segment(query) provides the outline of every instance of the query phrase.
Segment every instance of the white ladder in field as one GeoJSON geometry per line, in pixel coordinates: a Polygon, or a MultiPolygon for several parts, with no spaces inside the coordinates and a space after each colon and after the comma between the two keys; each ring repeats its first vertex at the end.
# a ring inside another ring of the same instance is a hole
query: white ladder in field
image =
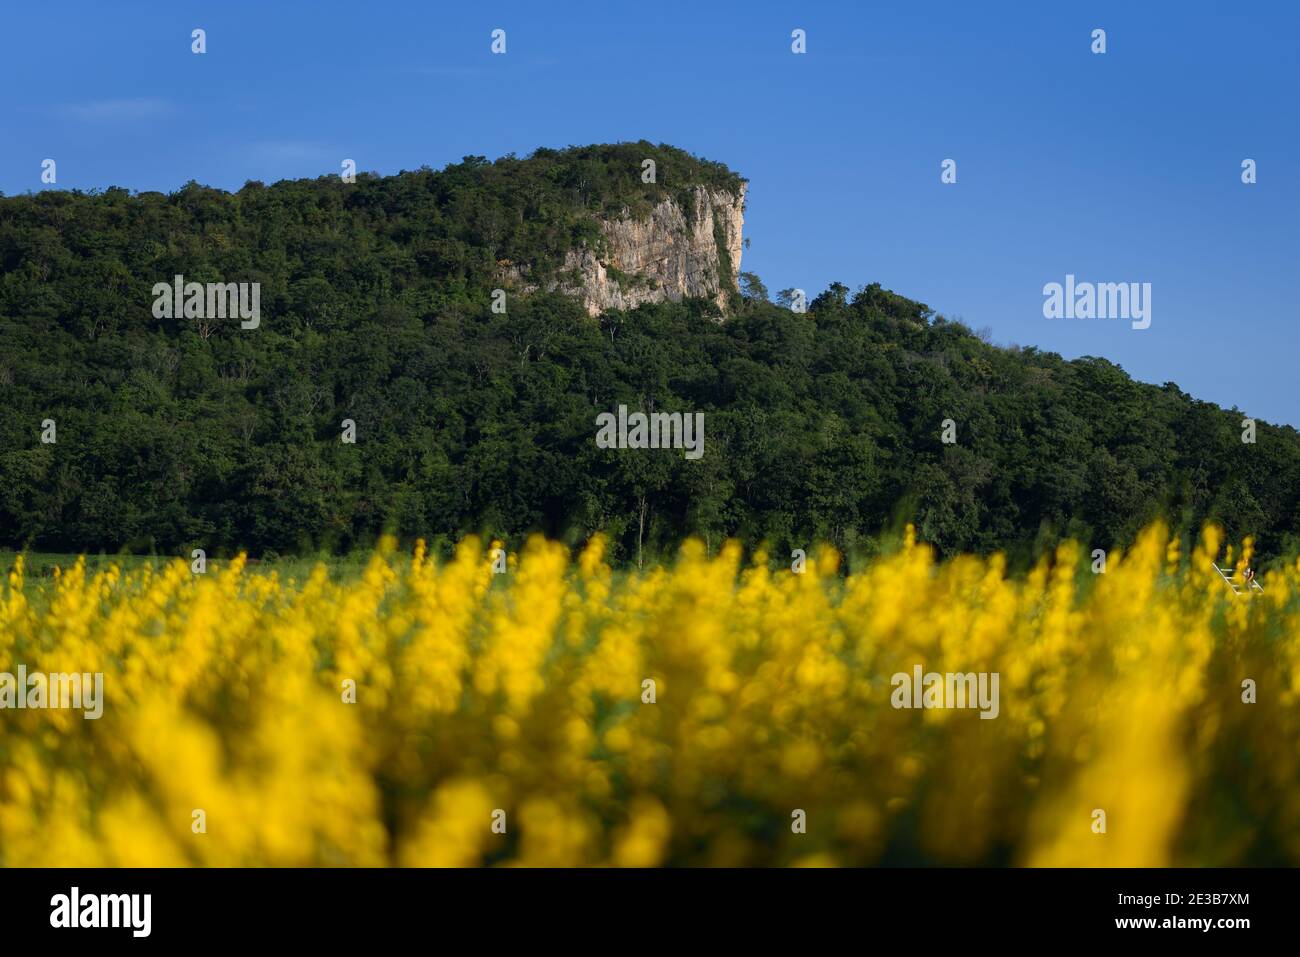
{"type": "MultiPolygon", "coordinates": [[[[1242,590],[1234,581],[1235,573],[1235,569],[1229,568],[1226,569],[1219,566],[1215,563],[1214,567],[1231,590],[1236,594],[1242,594],[1242,590]]],[[[1262,593],[1264,590],[1256,578],[1252,578],[1247,590],[1256,590],[1262,593]]]]}

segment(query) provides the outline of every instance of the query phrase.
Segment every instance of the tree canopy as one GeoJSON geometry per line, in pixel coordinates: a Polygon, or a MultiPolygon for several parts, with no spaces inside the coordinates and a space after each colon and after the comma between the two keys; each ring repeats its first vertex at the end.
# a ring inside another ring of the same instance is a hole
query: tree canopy
{"type": "Polygon", "coordinates": [[[527,159],[471,157],[444,170],[248,185],[232,194],[191,183],[175,193],[53,192],[0,199],[0,544],[59,550],[250,550],[253,554],[364,546],[385,530],[442,544],[473,531],[515,542],[534,529],[574,543],[599,530],[610,534],[617,557],[672,548],[692,533],[715,545],[729,535],[787,550],[827,540],[852,553],[907,518],[943,552],[1040,549],[1068,533],[1108,548],[1160,514],[1186,529],[1212,517],[1235,535],[1256,534],[1264,552],[1290,547],[1299,527],[1300,435],[1259,422],[1255,444],[1241,442],[1241,415],[1191,398],[1173,385],[1142,385],[1101,357],[1070,361],[1032,348],[999,348],[918,303],[872,283],[855,290],[836,282],[798,314],[769,301],[761,279],[748,273],[725,321],[707,301],[656,304],[590,319],[579,304],[557,293],[512,297],[505,315],[490,309],[502,259],[551,269],[569,247],[598,241],[597,215],[644,212],[662,196],[696,183],[735,189],[739,176],[673,148],[642,143],[535,153],[527,159]],[[261,282],[263,321],[258,329],[153,317],[151,287],[178,274],[196,282],[261,282]],[[625,404],[632,410],[705,413],[705,456],[689,462],[679,450],[624,451],[596,447],[596,416],[625,404]],[[642,158],[657,159],[657,184],[641,182],[642,158]],[[355,421],[356,445],[340,442],[342,420],[355,421]],[[40,441],[45,419],[57,422],[57,442],[40,441]],[[943,420],[954,421],[956,442],[941,441],[943,420]]]}

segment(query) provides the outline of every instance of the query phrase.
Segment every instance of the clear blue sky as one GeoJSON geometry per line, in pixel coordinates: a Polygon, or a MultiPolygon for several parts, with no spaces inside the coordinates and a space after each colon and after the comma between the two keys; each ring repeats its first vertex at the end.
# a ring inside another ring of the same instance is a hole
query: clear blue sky
{"type": "Polygon", "coordinates": [[[1300,3],[1017,3],[531,2],[156,2],[7,3],[0,33],[0,189],[10,195],[40,188],[40,161],[56,158],[59,188],[175,189],[189,179],[234,190],[245,182],[338,173],[343,157],[381,173],[550,146],[648,138],[725,162],[751,180],[743,269],[756,271],[770,289],[878,282],[992,333],[993,341],[1111,358],[1142,381],[1174,381],[1193,394],[1268,420],[1300,425],[1297,282],[1300,271],[1300,3]],[[1044,319],[1042,286],[1069,273],[1082,280],[1152,282],[1152,327],[1136,332],[1124,321],[1044,319]],[[507,55],[490,54],[490,31],[507,30],[507,55]],[[808,54],[790,53],[790,31],[807,30],[808,54]],[[944,158],[958,161],[957,185],[939,183],[944,158]],[[1258,161],[1258,184],[1239,181],[1244,157],[1258,161]],[[189,52],[194,27],[207,29],[208,53],[189,52]],[[1090,53],[1090,31],[1106,29],[1108,53],[1090,53]]]}

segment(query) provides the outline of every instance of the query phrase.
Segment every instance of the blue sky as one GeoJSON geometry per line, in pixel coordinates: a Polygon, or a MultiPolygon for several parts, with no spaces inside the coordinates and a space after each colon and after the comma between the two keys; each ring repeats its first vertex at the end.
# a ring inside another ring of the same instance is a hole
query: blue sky
{"type": "Polygon", "coordinates": [[[189,179],[234,190],[246,182],[337,173],[345,156],[380,174],[550,146],[647,138],[725,162],[751,180],[743,269],[758,272],[770,290],[877,281],[1008,343],[1111,359],[1145,382],[1175,382],[1194,395],[1270,420],[1300,425],[1295,277],[1300,273],[1300,3],[1017,3],[527,2],[147,2],[7,4],[0,36],[0,190],[9,195],[40,189],[41,160],[57,159],[59,188],[175,189],[189,179]],[[1044,319],[1042,287],[1069,273],[1084,281],[1152,283],[1152,324],[1143,331],[1117,320],[1044,319]],[[507,55],[490,54],[490,32],[507,30],[507,55]],[[208,53],[189,52],[194,27],[207,30],[208,53]],[[1107,53],[1090,53],[1090,32],[1107,30],[1107,53]],[[790,32],[807,31],[807,54],[790,53],[790,32]],[[940,183],[940,163],[957,160],[957,184],[940,183]],[[1258,163],[1258,184],[1240,183],[1244,158],[1258,163]]]}

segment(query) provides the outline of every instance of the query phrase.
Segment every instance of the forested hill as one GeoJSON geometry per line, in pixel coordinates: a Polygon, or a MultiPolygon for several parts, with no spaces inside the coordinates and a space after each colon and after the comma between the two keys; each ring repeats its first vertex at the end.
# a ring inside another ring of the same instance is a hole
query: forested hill
{"type": "Polygon", "coordinates": [[[1186,530],[1214,517],[1233,535],[1255,534],[1265,557],[1291,546],[1300,526],[1300,435],[1259,422],[1254,444],[1242,442],[1242,416],[1193,399],[1174,387],[1139,384],[1105,359],[1066,360],[1029,348],[1001,349],[879,285],[830,287],[801,314],[768,301],[758,278],[748,274],[723,317],[715,301],[694,297],[589,317],[581,302],[561,293],[510,293],[504,312],[492,311],[504,261],[528,264],[532,283],[562,268],[567,250],[602,247],[601,217],[641,217],[695,186],[735,193],[743,181],[724,167],[642,142],[464,162],[444,170],[247,185],[235,195],[191,184],[172,195],[50,192],[0,199],[0,545],[67,551],[249,549],[254,555],[367,545],[383,529],[444,544],[472,531],[516,542],[533,529],[576,543],[598,529],[610,534],[622,559],[671,549],[690,533],[716,546],[727,535],[788,550],[825,540],[859,552],[905,516],[945,552],[1006,548],[1025,554],[1067,532],[1106,548],[1158,515],[1186,530]],[[704,453],[598,448],[596,417],[623,404],[633,411],[704,412],[704,453]],[[261,324],[155,317],[153,286],[178,274],[198,283],[261,283],[261,324]],[[642,182],[643,158],[657,160],[656,183],[642,182]],[[354,422],[356,444],[341,441],[345,419],[354,422]],[[955,442],[941,441],[944,419],[952,419],[955,442]]]}

